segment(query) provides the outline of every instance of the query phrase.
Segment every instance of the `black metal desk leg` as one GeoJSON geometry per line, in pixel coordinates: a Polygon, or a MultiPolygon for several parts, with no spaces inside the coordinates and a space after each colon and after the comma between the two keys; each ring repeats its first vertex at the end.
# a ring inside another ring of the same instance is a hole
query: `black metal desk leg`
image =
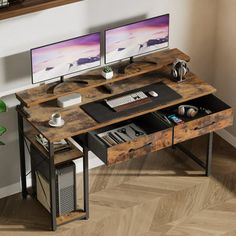
{"type": "Polygon", "coordinates": [[[28,192],[27,194],[26,176],[26,171],[25,158],[25,154],[24,137],[24,128],[23,117],[17,111],[18,121],[18,131],[19,143],[20,159],[20,163],[21,179],[22,191],[22,195],[23,199],[26,199],[28,192]]]}
{"type": "Polygon", "coordinates": [[[210,176],[211,175],[211,171],[212,157],[213,140],[213,132],[211,132],[210,134],[209,132],[208,139],[207,151],[206,166],[206,176],[210,176]]]}
{"type": "Polygon", "coordinates": [[[84,202],[84,210],[86,213],[86,219],[89,219],[89,187],[88,170],[88,151],[89,151],[87,147],[84,147],[83,164],[83,186],[84,202]]]}
{"type": "Polygon", "coordinates": [[[49,169],[50,187],[50,195],[51,213],[51,227],[53,231],[55,231],[57,227],[56,218],[56,192],[55,177],[55,173],[54,156],[54,150],[53,143],[49,143],[49,169]]]}

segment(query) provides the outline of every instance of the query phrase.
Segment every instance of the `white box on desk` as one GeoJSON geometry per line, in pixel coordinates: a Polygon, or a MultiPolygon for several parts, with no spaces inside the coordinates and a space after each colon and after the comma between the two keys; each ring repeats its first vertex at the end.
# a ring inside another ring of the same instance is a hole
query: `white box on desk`
{"type": "Polygon", "coordinates": [[[82,98],[80,94],[78,93],[73,93],[75,94],[71,94],[57,98],[57,103],[59,107],[63,107],[63,108],[74,105],[78,104],[82,102],[82,98]]]}

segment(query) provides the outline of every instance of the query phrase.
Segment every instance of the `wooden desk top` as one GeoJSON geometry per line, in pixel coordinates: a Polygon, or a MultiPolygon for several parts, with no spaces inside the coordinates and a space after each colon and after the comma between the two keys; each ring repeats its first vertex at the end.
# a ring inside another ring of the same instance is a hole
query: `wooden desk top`
{"type": "MultiPolygon", "coordinates": [[[[64,109],[56,106],[55,100],[40,104],[36,106],[29,108],[28,111],[32,116],[26,120],[31,123],[39,133],[43,134],[48,140],[52,142],[76,135],[77,135],[122,121],[155,111],[163,108],[190,100],[199,97],[213,93],[216,91],[212,86],[201,80],[195,75],[191,73],[188,74],[189,79],[182,83],[176,83],[167,78],[171,68],[164,68],[161,73],[157,71],[135,77],[132,79],[118,81],[114,83],[114,92],[111,96],[127,91],[161,81],[162,81],[181,95],[182,98],[157,107],[152,109],[148,109],[131,115],[130,116],[118,118],[107,122],[98,123],[81,109],[79,105],[75,105],[64,109]],[[51,128],[48,124],[48,120],[53,112],[60,112],[66,124],[60,128],[51,128]]],[[[83,98],[83,104],[86,103],[109,97],[111,95],[103,93],[100,89],[91,87],[80,91],[83,98]]]]}

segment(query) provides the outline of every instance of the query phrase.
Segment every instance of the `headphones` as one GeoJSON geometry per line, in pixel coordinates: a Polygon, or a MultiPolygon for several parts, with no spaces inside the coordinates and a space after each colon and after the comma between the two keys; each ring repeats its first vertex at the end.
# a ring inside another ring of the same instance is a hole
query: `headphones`
{"type": "Polygon", "coordinates": [[[189,68],[187,66],[187,62],[183,60],[179,59],[175,59],[177,60],[173,63],[171,71],[172,76],[179,82],[185,81],[184,80],[185,78],[184,77],[187,73],[189,70],[189,68]]]}
{"type": "Polygon", "coordinates": [[[192,118],[196,116],[199,110],[196,106],[188,105],[180,105],[178,108],[178,114],[182,116],[192,117],[190,118],[192,118]]]}

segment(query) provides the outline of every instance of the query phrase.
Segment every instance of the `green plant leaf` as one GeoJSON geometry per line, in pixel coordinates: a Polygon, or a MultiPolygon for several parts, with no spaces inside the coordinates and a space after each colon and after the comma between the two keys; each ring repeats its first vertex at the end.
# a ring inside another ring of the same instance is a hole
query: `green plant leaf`
{"type": "Polygon", "coordinates": [[[1,141],[0,142],[0,146],[4,145],[6,144],[1,141]]]}
{"type": "Polygon", "coordinates": [[[7,130],[5,127],[0,126],[0,136],[4,134],[7,130]]]}
{"type": "Polygon", "coordinates": [[[4,101],[0,100],[0,114],[2,112],[6,112],[7,111],[7,107],[4,101]]]}

